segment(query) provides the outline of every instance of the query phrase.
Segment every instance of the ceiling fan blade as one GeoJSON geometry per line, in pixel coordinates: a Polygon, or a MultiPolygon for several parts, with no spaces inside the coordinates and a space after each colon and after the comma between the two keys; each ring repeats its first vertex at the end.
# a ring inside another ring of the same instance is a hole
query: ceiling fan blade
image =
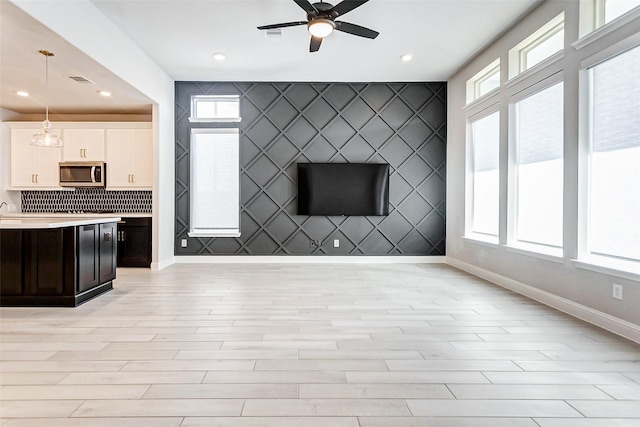
{"type": "Polygon", "coordinates": [[[367,38],[374,39],[379,35],[379,32],[372,30],[371,29],[354,24],[340,21],[341,22],[335,22],[336,28],[334,29],[354,35],[367,38]]]}
{"type": "Polygon", "coordinates": [[[307,0],[294,0],[297,5],[299,6],[309,14],[317,14],[318,12],[316,8],[307,0]]]}
{"type": "Polygon", "coordinates": [[[260,30],[264,30],[280,28],[289,27],[294,26],[305,25],[309,22],[305,21],[294,21],[296,22],[291,22],[276,24],[267,25],[256,27],[260,30]]]}
{"type": "Polygon", "coordinates": [[[317,52],[319,49],[323,39],[319,37],[312,36],[311,38],[310,47],[310,52],[317,52]]]}
{"type": "Polygon", "coordinates": [[[345,0],[333,7],[330,12],[337,12],[338,16],[343,15],[356,8],[367,2],[369,0],[345,0]]]}

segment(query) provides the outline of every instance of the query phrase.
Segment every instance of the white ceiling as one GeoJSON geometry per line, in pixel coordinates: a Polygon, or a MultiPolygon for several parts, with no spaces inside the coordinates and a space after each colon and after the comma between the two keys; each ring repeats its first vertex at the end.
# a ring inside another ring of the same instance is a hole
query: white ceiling
{"type": "Polygon", "coordinates": [[[38,50],[48,50],[56,55],[49,59],[49,102],[51,114],[63,113],[68,114],[141,114],[150,112],[150,100],[139,92],[73,46],[8,1],[0,0],[0,107],[23,114],[41,113],[44,118],[45,100],[45,58],[38,50]],[[95,84],[77,83],[68,76],[83,76],[95,84]],[[114,94],[111,98],[105,98],[98,95],[97,90],[108,89],[114,94]],[[23,98],[16,95],[17,90],[23,90],[30,93],[29,97],[23,98]]]}
{"type": "MultiPolygon", "coordinates": [[[[309,53],[309,35],[305,26],[284,28],[280,38],[270,38],[256,26],[284,22],[306,20],[306,13],[292,0],[92,0],[93,4],[113,22],[176,81],[444,81],[506,28],[541,0],[372,0],[338,19],[368,27],[381,33],[373,40],[336,32],[325,39],[319,52],[309,53]],[[222,62],[212,59],[213,52],[224,52],[228,58],[222,62]],[[407,52],[414,55],[412,62],[402,62],[399,57],[407,52]]],[[[50,96],[51,111],[82,112],[139,112],[148,108],[149,102],[135,90],[14,6],[0,0],[2,17],[0,35],[2,39],[0,69],[2,86],[0,106],[21,112],[43,109],[44,57],[36,51],[47,48],[57,54],[50,62],[52,89],[50,96]],[[96,85],[81,85],[67,78],[72,74],[86,76],[96,85]],[[94,92],[105,87],[115,93],[111,100],[99,99],[94,92]],[[26,88],[35,95],[28,99],[16,99],[15,90],[26,88]]]]}

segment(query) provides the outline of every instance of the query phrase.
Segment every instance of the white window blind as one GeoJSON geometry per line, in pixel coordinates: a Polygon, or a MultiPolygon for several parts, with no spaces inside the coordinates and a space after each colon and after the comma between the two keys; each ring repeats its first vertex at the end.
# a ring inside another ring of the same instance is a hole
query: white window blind
{"type": "Polygon", "coordinates": [[[237,128],[191,129],[190,157],[191,161],[190,206],[190,237],[206,236],[221,237],[240,237],[240,197],[239,178],[240,174],[239,153],[239,132],[237,128]]]}
{"type": "Polygon", "coordinates": [[[590,69],[591,85],[592,90],[591,99],[591,139],[588,223],[589,221],[588,242],[590,254],[639,263],[640,257],[640,46],[603,62],[590,69]]]}
{"type": "Polygon", "coordinates": [[[563,246],[563,144],[564,139],[563,122],[563,83],[559,82],[518,102],[515,106],[517,156],[516,173],[516,240],[520,243],[541,245],[558,248],[563,246]]]}
{"type": "Polygon", "coordinates": [[[472,215],[472,235],[479,237],[484,236],[497,238],[499,230],[499,112],[495,112],[471,123],[472,155],[473,168],[472,215]]]}

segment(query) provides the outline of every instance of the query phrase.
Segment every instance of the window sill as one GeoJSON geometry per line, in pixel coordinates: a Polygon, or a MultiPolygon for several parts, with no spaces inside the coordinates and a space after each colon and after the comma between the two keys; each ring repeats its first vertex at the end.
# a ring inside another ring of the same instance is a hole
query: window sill
{"type": "Polygon", "coordinates": [[[562,248],[552,248],[544,246],[532,245],[526,245],[518,244],[517,246],[507,245],[504,246],[507,251],[540,259],[556,263],[562,264],[564,261],[562,257],[562,248]]]}
{"type": "Polygon", "coordinates": [[[582,269],[613,276],[633,281],[640,282],[640,267],[631,262],[618,262],[598,257],[588,257],[580,260],[574,259],[571,260],[576,267],[582,269]]]}
{"type": "Polygon", "coordinates": [[[190,232],[186,234],[190,237],[240,237],[241,233],[236,230],[213,230],[209,231],[204,231],[190,232]]]}
{"type": "Polygon", "coordinates": [[[511,89],[526,80],[530,79],[534,79],[537,81],[541,81],[558,73],[562,73],[561,63],[564,58],[564,51],[562,50],[555,53],[539,63],[511,77],[505,85],[506,88],[511,89]],[[538,73],[547,74],[537,78],[531,77],[537,75],[538,73]],[[556,68],[552,68],[555,64],[556,68]]]}
{"type": "Polygon", "coordinates": [[[470,243],[475,244],[486,246],[494,247],[494,248],[499,246],[499,241],[497,236],[493,237],[481,235],[471,235],[462,237],[463,241],[470,243]]]}
{"type": "Polygon", "coordinates": [[[234,118],[199,118],[189,117],[189,122],[194,123],[236,123],[241,122],[241,118],[240,117],[234,118]]]}

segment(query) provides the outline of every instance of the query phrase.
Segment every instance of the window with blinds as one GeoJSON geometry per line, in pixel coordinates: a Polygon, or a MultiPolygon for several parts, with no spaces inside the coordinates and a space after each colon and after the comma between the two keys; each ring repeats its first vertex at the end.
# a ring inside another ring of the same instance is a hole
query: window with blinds
{"type": "Polygon", "coordinates": [[[191,130],[190,153],[191,178],[190,187],[190,237],[240,237],[240,179],[239,130],[235,128],[195,128],[191,130]]]}
{"type": "Polygon", "coordinates": [[[590,141],[588,195],[588,256],[601,257],[603,262],[625,262],[637,269],[640,262],[640,82],[640,45],[596,65],[589,69],[590,85],[590,141]]]}
{"type": "Polygon", "coordinates": [[[471,131],[470,135],[472,152],[470,160],[472,164],[472,187],[471,220],[469,237],[491,241],[497,244],[499,232],[499,196],[500,192],[499,181],[499,112],[497,111],[470,123],[471,131]]]}
{"type": "Polygon", "coordinates": [[[542,247],[547,246],[549,253],[558,254],[562,251],[553,251],[552,248],[563,248],[563,190],[564,158],[563,154],[564,140],[564,119],[563,82],[559,82],[516,102],[514,115],[516,160],[515,169],[516,184],[515,205],[515,245],[536,251],[546,252],[542,247]]]}

